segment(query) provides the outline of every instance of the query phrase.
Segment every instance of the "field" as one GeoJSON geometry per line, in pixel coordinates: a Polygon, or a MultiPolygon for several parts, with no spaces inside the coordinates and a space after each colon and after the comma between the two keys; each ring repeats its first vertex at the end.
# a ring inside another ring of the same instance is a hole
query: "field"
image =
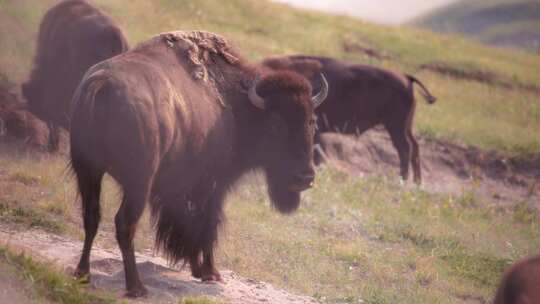
{"type": "MultiPolygon", "coordinates": [[[[317,186],[305,194],[301,210],[292,216],[281,216],[270,208],[262,181],[256,176],[241,184],[228,200],[227,217],[220,243],[218,267],[232,270],[246,277],[269,282],[281,288],[314,297],[324,303],[484,303],[490,302],[502,272],[513,260],[539,252],[538,211],[530,206],[538,204],[523,198],[502,206],[464,186],[462,191],[443,193],[401,184],[392,174],[362,177],[346,174],[331,167],[323,167],[318,171],[317,186]]],[[[261,0],[201,1],[96,0],[97,5],[114,17],[125,30],[131,45],[164,31],[180,29],[201,29],[218,32],[228,37],[251,59],[258,60],[270,55],[299,53],[320,54],[402,70],[417,75],[440,100],[432,107],[420,100],[415,123],[416,131],[426,139],[477,147],[483,150],[496,150],[512,162],[530,164],[537,167],[540,156],[540,56],[531,53],[490,48],[458,37],[438,35],[416,29],[383,27],[344,17],[299,10],[261,0]]],[[[79,208],[72,178],[67,170],[66,156],[28,152],[18,145],[0,147],[0,222],[22,230],[32,227],[75,239],[82,238],[79,208]]],[[[42,14],[54,1],[0,0],[0,73],[4,82],[19,84],[27,77],[35,46],[36,31],[42,14]]],[[[112,181],[107,181],[102,204],[104,219],[97,242],[103,248],[116,248],[112,219],[119,202],[118,190],[112,181]]],[[[141,252],[153,246],[152,230],[146,216],[137,234],[137,247],[141,252]]],[[[62,301],[46,293],[42,296],[53,302],[62,301]]]]}

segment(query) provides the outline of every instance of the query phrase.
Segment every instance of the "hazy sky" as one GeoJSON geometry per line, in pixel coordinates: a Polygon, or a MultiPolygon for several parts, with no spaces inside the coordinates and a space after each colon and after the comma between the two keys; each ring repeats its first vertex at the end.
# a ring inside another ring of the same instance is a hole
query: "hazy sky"
{"type": "Polygon", "coordinates": [[[442,5],[457,1],[455,0],[275,0],[273,1],[287,3],[303,7],[353,15],[363,19],[380,23],[391,24],[397,24],[402,23],[442,5]]]}

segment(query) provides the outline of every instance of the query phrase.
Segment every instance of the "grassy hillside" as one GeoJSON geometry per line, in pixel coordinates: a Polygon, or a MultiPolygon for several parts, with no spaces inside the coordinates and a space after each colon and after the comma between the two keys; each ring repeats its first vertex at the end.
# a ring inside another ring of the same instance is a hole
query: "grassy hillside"
{"type": "MultiPolygon", "coordinates": [[[[503,50],[486,47],[456,37],[440,36],[419,30],[389,28],[361,22],[355,19],[293,9],[287,6],[258,0],[233,0],[218,4],[212,0],[190,1],[96,0],[97,5],[113,16],[125,30],[131,43],[135,44],[160,32],[179,29],[202,29],[218,32],[228,37],[252,59],[257,60],[269,55],[299,53],[328,55],[357,62],[365,62],[397,69],[416,74],[424,81],[440,100],[435,106],[429,107],[420,101],[416,125],[419,132],[432,136],[460,141],[485,148],[500,149],[519,155],[540,153],[540,138],[535,135],[540,128],[540,106],[537,93],[522,89],[509,89],[508,86],[525,87],[540,86],[540,56],[524,52],[503,50]],[[423,70],[422,66],[434,62],[443,63],[451,69],[467,73],[484,73],[504,82],[507,86],[492,85],[475,81],[462,80],[423,70]],[[366,56],[364,49],[369,49],[384,55],[382,59],[366,56]]],[[[37,2],[28,0],[10,1],[0,1],[0,74],[7,75],[12,82],[19,83],[26,78],[31,65],[36,33],[39,21],[46,8],[57,1],[45,0],[37,2]]]]}
{"type": "MultiPolygon", "coordinates": [[[[316,297],[327,303],[401,303],[465,303],[489,301],[497,284],[497,278],[510,261],[538,251],[540,240],[537,215],[529,209],[527,201],[519,202],[513,208],[499,208],[467,191],[457,194],[430,194],[420,189],[403,187],[395,181],[382,178],[353,178],[325,168],[318,175],[317,187],[306,194],[300,211],[291,217],[279,216],[271,210],[263,190],[254,183],[238,190],[231,198],[227,210],[228,219],[218,255],[220,268],[229,267],[243,275],[316,297]]],[[[94,0],[98,5],[114,17],[125,30],[132,45],[159,32],[181,29],[201,29],[218,32],[228,37],[252,59],[257,60],[270,55],[296,53],[320,54],[412,72],[423,80],[439,99],[437,105],[429,106],[420,101],[416,121],[417,131],[428,136],[453,140],[485,148],[499,149],[520,157],[540,154],[540,101],[534,87],[540,85],[540,54],[490,48],[458,37],[444,36],[414,29],[383,27],[349,18],[299,10],[261,0],[166,0],[154,1],[132,0],[94,0]],[[493,79],[487,82],[446,75],[421,67],[437,63],[461,75],[487,75],[493,79]],[[379,59],[366,55],[366,48],[380,54],[379,59]]],[[[81,237],[80,213],[74,202],[76,197],[72,179],[66,179],[64,157],[43,155],[41,160],[16,150],[6,152],[0,148],[0,220],[27,227],[40,227],[52,232],[81,237]]],[[[37,27],[45,9],[57,1],[50,0],[0,0],[0,74],[6,75],[10,82],[19,83],[26,78],[31,65],[37,27]]],[[[112,219],[119,202],[115,185],[108,181],[103,198],[105,232],[97,240],[104,246],[117,246],[112,237],[112,219]]],[[[149,225],[141,225],[137,240],[138,248],[150,247],[153,243],[149,225]]]]}
{"type": "MultiPolygon", "coordinates": [[[[226,209],[227,221],[223,228],[217,255],[218,267],[231,269],[244,276],[272,283],[282,288],[316,297],[324,303],[361,303],[379,304],[402,303],[488,303],[492,297],[502,271],[514,260],[538,252],[540,244],[539,216],[523,201],[510,208],[499,207],[467,190],[456,194],[431,194],[420,189],[403,187],[395,179],[377,178],[354,178],[327,168],[319,171],[315,188],[305,193],[300,211],[290,216],[278,215],[270,206],[261,179],[251,176],[230,198],[226,209]]],[[[1,149],[0,165],[0,222],[18,225],[23,229],[32,227],[79,238],[83,235],[79,209],[73,180],[66,175],[64,157],[46,155],[40,158],[13,150],[1,149]]],[[[114,216],[121,200],[117,187],[108,179],[102,197],[102,224],[96,241],[102,248],[118,248],[114,239],[114,216]]],[[[153,248],[153,233],[146,215],[140,224],[136,238],[136,246],[139,250],[153,248]]]]}
{"type": "Polygon", "coordinates": [[[538,52],[540,52],[540,2],[533,0],[498,0],[494,1],[482,0],[468,0],[459,2],[437,10],[416,20],[414,24],[440,32],[464,34],[490,44],[499,46],[520,47],[538,52]]]}

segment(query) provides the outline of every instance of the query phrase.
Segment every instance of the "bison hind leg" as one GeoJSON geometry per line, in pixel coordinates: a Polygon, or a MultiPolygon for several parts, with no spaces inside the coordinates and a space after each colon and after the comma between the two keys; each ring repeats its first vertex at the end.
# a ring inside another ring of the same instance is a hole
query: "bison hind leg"
{"type": "Polygon", "coordinates": [[[413,171],[413,176],[414,182],[418,185],[420,185],[422,181],[421,171],[420,154],[420,150],[419,145],[411,130],[409,129],[407,133],[409,140],[411,144],[411,163],[413,171]]]}
{"type": "Polygon", "coordinates": [[[391,124],[385,125],[390,135],[391,141],[398,153],[400,165],[400,174],[403,181],[407,181],[409,173],[409,168],[411,160],[411,143],[407,134],[406,127],[402,125],[398,124],[391,124]]]}
{"type": "Polygon", "coordinates": [[[82,254],[78,265],[74,275],[78,278],[84,278],[89,276],[90,270],[90,254],[93,242],[97,232],[100,220],[100,204],[99,202],[101,190],[101,184],[104,173],[104,171],[73,155],[71,165],[76,176],[79,192],[81,197],[83,218],[85,236],[82,254]]]}

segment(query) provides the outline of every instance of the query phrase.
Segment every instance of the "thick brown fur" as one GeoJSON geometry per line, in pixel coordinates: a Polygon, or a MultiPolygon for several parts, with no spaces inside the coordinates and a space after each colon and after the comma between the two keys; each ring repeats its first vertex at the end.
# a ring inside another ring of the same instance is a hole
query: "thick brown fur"
{"type": "Polygon", "coordinates": [[[318,131],[316,137],[316,144],[319,132],[339,132],[349,134],[359,134],[379,124],[383,124],[389,133],[400,158],[401,176],[406,181],[408,177],[409,164],[412,164],[415,183],[421,183],[420,153],[418,144],[412,132],[412,125],[416,104],[413,87],[414,82],[420,86],[422,94],[431,105],[436,100],[419,80],[412,76],[391,71],[368,65],[353,64],[338,60],[324,57],[296,55],[296,56],[273,57],[264,60],[262,64],[275,70],[293,70],[317,82],[320,72],[326,76],[330,85],[330,93],[326,102],[316,110],[318,121],[318,131]]]}
{"type": "Polygon", "coordinates": [[[7,88],[0,86],[0,138],[3,140],[17,142],[22,142],[29,145],[29,147],[41,149],[46,147],[48,132],[46,125],[25,109],[25,105],[19,101],[18,97],[7,88]]]}
{"type": "Polygon", "coordinates": [[[122,251],[126,273],[126,286],[129,296],[139,296],[147,293],[137,274],[132,242],[137,222],[149,200],[156,231],[156,242],[173,264],[182,260],[190,264],[193,276],[205,280],[221,280],[214,263],[214,247],[218,237],[218,228],[223,218],[223,205],[226,194],[242,174],[260,168],[266,175],[270,197],[274,207],[285,214],[296,210],[300,202],[300,192],[310,186],[314,178],[313,155],[314,117],[310,83],[301,75],[287,71],[267,73],[262,67],[249,64],[221,37],[211,33],[194,31],[164,33],[141,44],[133,50],[96,65],[88,71],[75,94],[73,118],[71,126],[71,160],[82,198],[86,239],[77,275],[89,274],[89,254],[99,221],[99,193],[103,174],[109,173],[123,188],[124,198],[115,220],[118,242],[122,251]],[[248,91],[256,81],[256,93],[265,99],[265,110],[256,107],[248,98],[248,91]]]}
{"type": "Polygon", "coordinates": [[[540,256],[536,256],[524,259],[517,262],[508,269],[503,276],[495,297],[494,304],[535,304],[540,303],[540,256]]]}
{"type": "Polygon", "coordinates": [[[22,85],[23,95],[27,101],[29,111],[47,123],[50,132],[49,147],[52,151],[58,150],[59,142],[59,127],[69,129],[70,102],[77,86],[86,70],[92,65],[128,50],[128,45],[121,31],[110,18],[84,0],[67,0],[59,3],[47,11],[40,25],[33,70],[28,81],[22,85]]]}

